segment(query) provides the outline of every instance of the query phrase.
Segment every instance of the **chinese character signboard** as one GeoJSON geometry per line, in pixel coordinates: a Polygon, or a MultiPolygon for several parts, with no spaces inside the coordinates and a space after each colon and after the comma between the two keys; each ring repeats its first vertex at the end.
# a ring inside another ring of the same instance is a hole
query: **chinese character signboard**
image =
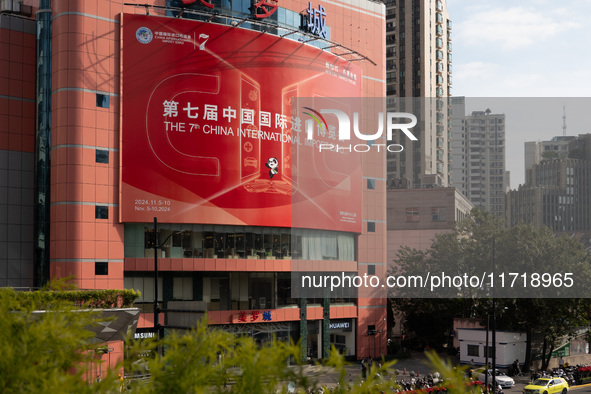
{"type": "Polygon", "coordinates": [[[265,310],[261,311],[257,310],[253,310],[249,311],[240,311],[237,315],[233,315],[232,319],[232,323],[236,324],[243,323],[252,323],[269,322],[273,322],[273,315],[272,310],[265,310]]]}
{"type": "Polygon", "coordinates": [[[310,33],[320,36],[324,38],[328,38],[327,36],[326,21],[326,12],[325,8],[320,4],[317,9],[314,9],[311,2],[308,2],[308,9],[306,10],[308,14],[307,23],[306,27],[310,33]]]}
{"type": "Polygon", "coordinates": [[[319,154],[313,145],[322,139],[329,141],[338,138],[334,129],[322,130],[314,142],[306,139],[303,120],[291,111],[292,100],[297,97],[359,97],[361,93],[361,73],[359,68],[329,53],[296,41],[245,29],[190,20],[124,14],[122,18],[121,143],[120,221],[125,222],[151,222],[156,215],[161,223],[213,223],[217,224],[290,227],[292,223],[292,207],[305,206],[298,220],[306,227],[361,232],[361,221],[342,222],[340,212],[348,212],[361,217],[361,159],[354,153],[319,154]]]}

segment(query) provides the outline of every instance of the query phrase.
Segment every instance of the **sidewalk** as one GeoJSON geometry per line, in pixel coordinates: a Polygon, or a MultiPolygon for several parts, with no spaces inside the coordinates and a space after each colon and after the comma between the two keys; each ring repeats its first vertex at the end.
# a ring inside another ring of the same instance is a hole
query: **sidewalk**
{"type": "MultiPolygon", "coordinates": [[[[388,376],[395,375],[401,378],[413,376],[424,376],[430,373],[436,372],[428,364],[428,360],[423,352],[412,352],[410,358],[399,360],[392,368],[388,370],[388,376]]],[[[316,377],[320,384],[327,385],[338,383],[338,374],[333,368],[329,367],[314,365],[307,365],[303,367],[305,376],[316,377]]],[[[358,361],[350,364],[345,367],[346,373],[346,382],[353,382],[361,378],[361,363],[358,361]]]]}

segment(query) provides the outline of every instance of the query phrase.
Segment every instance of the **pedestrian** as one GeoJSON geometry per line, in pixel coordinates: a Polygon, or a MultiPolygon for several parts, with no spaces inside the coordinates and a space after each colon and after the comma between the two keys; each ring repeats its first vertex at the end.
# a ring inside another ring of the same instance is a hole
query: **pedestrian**
{"type": "Polygon", "coordinates": [[[475,367],[474,360],[475,359],[471,359],[470,362],[469,368],[467,372],[467,376],[468,378],[472,378],[472,375],[474,371],[474,365],[475,367]]]}
{"type": "Polygon", "coordinates": [[[558,363],[560,368],[563,369],[564,367],[565,362],[562,356],[560,356],[558,363]]]}
{"type": "Polygon", "coordinates": [[[366,358],[364,358],[361,363],[362,376],[362,380],[363,379],[365,380],[367,376],[367,369],[366,362],[366,358]]]}
{"type": "Polygon", "coordinates": [[[122,392],[124,387],[125,382],[123,376],[120,374],[118,374],[119,390],[119,392],[122,392]]]}
{"type": "Polygon", "coordinates": [[[509,376],[513,376],[517,375],[517,360],[515,360],[512,364],[509,370],[509,376]]]}

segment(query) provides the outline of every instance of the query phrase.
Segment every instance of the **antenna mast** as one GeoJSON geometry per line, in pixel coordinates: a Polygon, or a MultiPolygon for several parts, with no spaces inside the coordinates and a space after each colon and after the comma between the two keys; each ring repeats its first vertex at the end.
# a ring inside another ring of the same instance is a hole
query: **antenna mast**
{"type": "Polygon", "coordinates": [[[563,131],[563,136],[566,136],[566,128],[567,130],[566,121],[566,115],[565,106],[563,106],[563,117],[562,115],[563,123],[562,127],[563,131]]]}

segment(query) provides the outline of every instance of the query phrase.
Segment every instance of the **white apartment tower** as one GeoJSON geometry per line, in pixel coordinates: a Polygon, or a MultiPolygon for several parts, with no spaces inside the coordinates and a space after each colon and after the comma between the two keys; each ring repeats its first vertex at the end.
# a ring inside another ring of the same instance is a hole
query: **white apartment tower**
{"type": "Polygon", "coordinates": [[[474,206],[485,209],[500,217],[504,217],[504,197],[508,187],[508,174],[505,170],[505,114],[492,114],[490,108],[483,111],[474,111],[468,116],[463,116],[462,96],[453,99],[454,114],[452,124],[453,185],[467,197],[474,206]]]}
{"type": "Polygon", "coordinates": [[[451,184],[451,162],[450,127],[447,98],[451,95],[452,47],[451,36],[451,25],[444,0],[385,0],[387,12],[386,20],[387,94],[389,107],[415,114],[420,121],[413,130],[419,141],[409,141],[400,136],[398,141],[392,141],[404,145],[404,152],[388,154],[388,179],[406,179],[407,187],[447,186],[451,184]]]}

